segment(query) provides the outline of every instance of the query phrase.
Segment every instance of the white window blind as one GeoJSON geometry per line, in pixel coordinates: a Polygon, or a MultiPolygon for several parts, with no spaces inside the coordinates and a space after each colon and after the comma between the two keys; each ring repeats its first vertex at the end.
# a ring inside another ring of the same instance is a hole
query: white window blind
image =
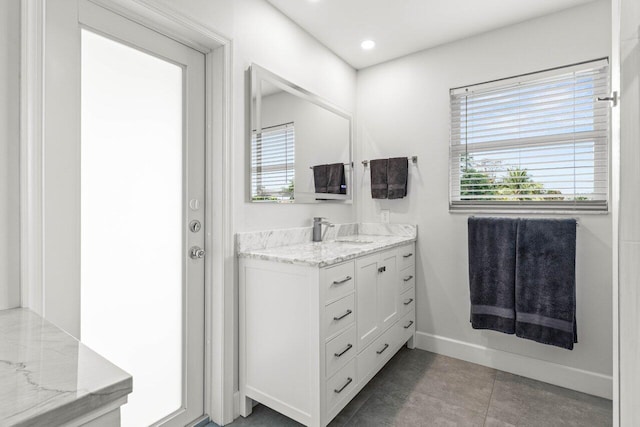
{"type": "Polygon", "coordinates": [[[606,210],[608,197],[609,103],[595,101],[596,97],[609,96],[609,73],[607,60],[600,60],[489,83],[450,90],[451,124],[450,153],[450,209],[498,209],[509,208],[606,210]]]}
{"type": "Polygon", "coordinates": [[[251,175],[252,179],[251,187],[252,201],[269,201],[278,200],[285,201],[294,199],[295,153],[295,134],[293,122],[281,125],[263,128],[261,133],[254,131],[252,136],[251,175]]]}

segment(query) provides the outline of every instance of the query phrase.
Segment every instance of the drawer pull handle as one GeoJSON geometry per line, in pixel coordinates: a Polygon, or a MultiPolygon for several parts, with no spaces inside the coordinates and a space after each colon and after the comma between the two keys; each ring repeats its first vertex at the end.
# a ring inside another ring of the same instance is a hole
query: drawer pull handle
{"type": "Polygon", "coordinates": [[[381,273],[385,272],[386,270],[386,266],[384,266],[379,268],[378,267],[378,272],[381,273]]]}
{"type": "Polygon", "coordinates": [[[340,316],[334,316],[334,321],[338,321],[344,318],[352,313],[352,310],[348,309],[345,313],[340,316]]]}
{"type": "Polygon", "coordinates": [[[351,276],[346,276],[344,279],[336,281],[333,281],[334,286],[335,285],[342,284],[353,279],[352,278],[351,276]]]}
{"type": "Polygon", "coordinates": [[[404,304],[405,306],[410,304],[414,301],[413,298],[411,298],[406,301],[404,301],[404,304]]]}
{"type": "Polygon", "coordinates": [[[345,348],[345,349],[338,353],[334,353],[335,357],[340,357],[350,350],[353,346],[352,344],[348,344],[345,348]]]}
{"type": "Polygon", "coordinates": [[[406,329],[407,329],[412,326],[414,322],[412,321],[411,321],[405,326],[403,327],[406,329]]]}
{"type": "Polygon", "coordinates": [[[334,389],[334,392],[337,394],[341,393],[353,380],[351,377],[348,377],[346,382],[343,386],[338,389],[334,389]]]}
{"type": "Polygon", "coordinates": [[[414,255],[412,254],[414,253],[411,253],[403,255],[403,258],[408,258],[414,255]]]}
{"type": "Polygon", "coordinates": [[[379,355],[383,353],[389,346],[389,344],[385,344],[383,348],[382,349],[377,351],[376,353],[379,355]]]}
{"type": "Polygon", "coordinates": [[[413,279],[414,276],[412,275],[410,275],[406,277],[403,280],[406,282],[411,281],[409,280],[413,279]]]}

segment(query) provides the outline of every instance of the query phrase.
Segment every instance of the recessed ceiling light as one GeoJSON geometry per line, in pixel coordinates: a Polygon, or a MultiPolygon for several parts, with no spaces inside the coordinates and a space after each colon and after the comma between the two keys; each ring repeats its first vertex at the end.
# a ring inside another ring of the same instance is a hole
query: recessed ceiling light
{"type": "Polygon", "coordinates": [[[373,40],[364,40],[361,44],[362,49],[366,50],[370,50],[374,48],[376,44],[373,40]]]}

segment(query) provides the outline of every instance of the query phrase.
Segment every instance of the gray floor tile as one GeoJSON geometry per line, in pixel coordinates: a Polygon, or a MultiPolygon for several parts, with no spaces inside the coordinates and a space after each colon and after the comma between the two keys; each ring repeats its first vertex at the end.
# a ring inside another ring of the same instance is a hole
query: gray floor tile
{"type": "MultiPolygon", "coordinates": [[[[331,423],[329,427],[450,426],[477,426],[494,427],[533,426],[538,427],[575,426],[586,427],[591,426],[604,427],[612,425],[612,406],[610,401],[462,361],[419,350],[409,350],[404,348],[386,365],[340,413],[331,423]]],[[[231,426],[296,427],[300,424],[262,405],[258,405],[250,417],[237,419],[231,426]]]]}
{"type": "Polygon", "coordinates": [[[416,391],[473,411],[485,413],[488,408],[496,372],[495,370],[444,356],[418,350],[406,352],[402,355],[397,367],[392,368],[380,381],[388,381],[400,386],[402,390],[408,393],[416,391]]]}
{"type": "Polygon", "coordinates": [[[485,416],[484,412],[476,412],[445,402],[441,400],[418,392],[414,392],[404,399],[399,399],[393,396],[375,394],[368,399],[352,420],[349,426],[366,425],[399,426],[413,427],[424,426],[460,426],[479,427],[483,426],[485,416]]]}
{"type": "Polygon", "coordinates": [[[487,417],[485,421],[484,427],[517,427],[514,425],[491,417],[487,417]]]}
{"type": "Polygon", "coordinates": [[[583,427],[592,426],[603,427],[612,425],[612,405],[610,401],[515,375],[503,372],[498,372],[487,416],[513,425],[542,427],[547,426],[579,426],[583,427]]]}

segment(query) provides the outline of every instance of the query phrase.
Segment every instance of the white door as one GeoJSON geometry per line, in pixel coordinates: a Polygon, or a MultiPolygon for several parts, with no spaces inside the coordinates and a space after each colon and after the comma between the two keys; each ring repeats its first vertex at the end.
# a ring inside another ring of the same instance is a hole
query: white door
{"type": "Polygon", "coordinates": [[[133,375],[133,391],[122,411],[122,425],[134,427],[151,425],[184,426],[204,416],[204,261],[198,248],[204,249],[205,145],[205,55],[169,38],[88,2],[81,2],[79,18],[81,27],[81,341],[133,375]]]}

